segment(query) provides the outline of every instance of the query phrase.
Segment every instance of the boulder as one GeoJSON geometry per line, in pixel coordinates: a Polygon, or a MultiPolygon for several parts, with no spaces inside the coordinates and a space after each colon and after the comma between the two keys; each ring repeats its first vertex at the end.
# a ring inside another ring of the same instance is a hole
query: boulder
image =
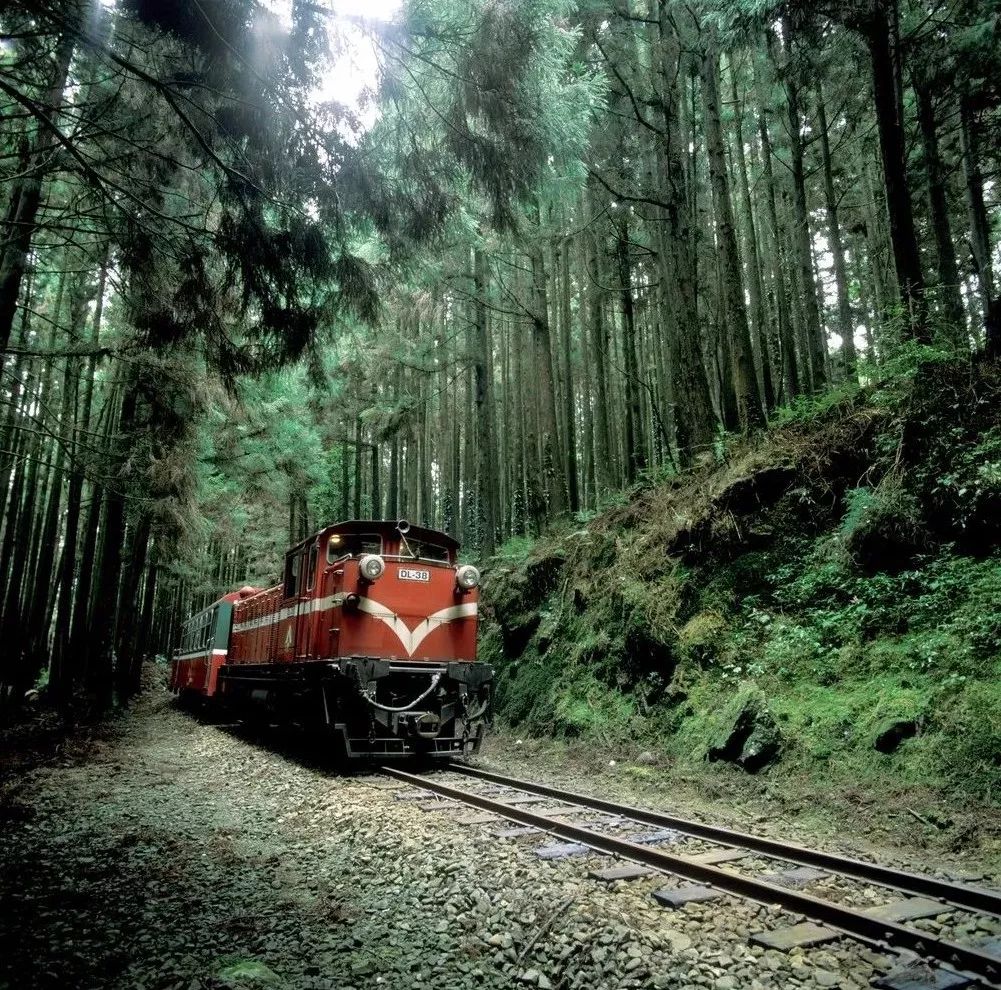
{"type": "Polygon", "coordinates": [[[538,628],[541,618],[540,608],[555,586],[565,563],[563,554],[552,553],[531,559],[516,568],[497,568],[487,575],[484,585],[484,599],[488,616],[496,622],[500,630],[506,656],[511,659],[520,656],[538,628]]]}
{"type": "Polygon", "coordinates": [[[879,730],[876,735],[874,741],[874,748],[881,753],[888,754],[894,752],[905,739],[914,737],[917,733],[918,725],[914,719],[894,719],[879,730]]]}
{"type": "Polygon", "coordinates": [[[782,737],[779,729],[767,706],[763,692],[752,685],[745,685],[738,692],[731,703],[721,715],[720,725],[706,753],[709,762],[724,761],[738,765],[750,773],[755,773],[770,763],[779,755],[782,745],[782,737]]]}

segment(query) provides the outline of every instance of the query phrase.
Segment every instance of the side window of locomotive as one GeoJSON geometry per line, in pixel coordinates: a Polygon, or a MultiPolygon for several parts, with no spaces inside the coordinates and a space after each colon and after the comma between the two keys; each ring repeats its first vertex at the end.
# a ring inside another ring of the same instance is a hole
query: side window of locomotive
{"type": "Polygon", "coordinates": [[[297,590],[300,565],[300,554],[291,554],[286,556],[285,574],[284,581],[284,594],[285,598],[290,598],[295,596],[297,590]]]}
{"type": "Polygon", "coordinates": [[[312,578],[308,568],[308,554],[305,549],[298,554],[299,562],[298,566],[299,572],[299,579],[298,586],[300,595],[305,593],[308,588],[312,586],[312,578]]]}
{"type": "Polygon", "coordinates": [[[306,578],[306,590],[309,591],[314,587],[318,553],[316,544],[314,543],[309,550],[306,578]]]}
{"type": "Polygon", "coordinates": [[[407,543],[413,556],[421,559],[445,563],[449,563],[449,552],[447,548],[428,542],[413,540],[408,540],[407,543]]]}

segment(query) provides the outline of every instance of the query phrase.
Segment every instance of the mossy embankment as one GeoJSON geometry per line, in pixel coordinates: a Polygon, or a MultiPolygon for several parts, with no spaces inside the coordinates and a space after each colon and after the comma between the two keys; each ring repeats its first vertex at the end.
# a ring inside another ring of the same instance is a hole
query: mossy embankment
{"type": "Polygon", "coordinates": [[[732,443],[723,462],[641,487],[603,513],[507,548],[489,567],[484,588],[485,627],[480,656],[498,666],[497,716],[520,731],[648,748],[665,764],[711,774],[723,767],[871,791],[914,789],[980,804],[1001,802],[1001,375],[995,367],[932,360],[886,377],[880,384],[798,409],[756,439],[732,443]]]}

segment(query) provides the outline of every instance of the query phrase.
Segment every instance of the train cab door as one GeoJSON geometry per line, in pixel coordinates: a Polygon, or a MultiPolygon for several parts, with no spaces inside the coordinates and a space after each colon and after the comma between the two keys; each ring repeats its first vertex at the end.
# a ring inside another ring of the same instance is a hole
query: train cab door
{"type": "Polygon", "coordinates": [[[320,549],[324,556],[323,564],[318,579],[319,585],[317,597],[328,604],[328,608],[318,611],[314,644],[317,656],[332,657],[338,656],[342,610],[339,597],[343,591],[344,571],[342,537],[334,533],[320,549]]]}
{"type": "Polygon", "coordinates": [[[316,550],[314,545],[296,549],[287,555],[283,593],[282,617],[278,624],[277,653],[281,661],[290,662],[307,657],[310,653],[312,606],[316,567],[316,550]]]}
{"type": "Polygon", "coordinates": [[[287,554],[282,592],[278,610],[280,618],[274,627],[276,631],[275,655],[278,660],[286,663],[294,660],[297,652],[297,641],[303,581],[303,554],[301,548],[287,554]]]}
{"type": "Polygon", "coordinates": [[[294,638],[295,644],[295,658],[305,658],[312,654],[314,617],[313,602],[316,596],[316,589],[318,554],[316,541],[315,541],[301,552],[300,571],[300,586],[297,604],[294,638]]]}

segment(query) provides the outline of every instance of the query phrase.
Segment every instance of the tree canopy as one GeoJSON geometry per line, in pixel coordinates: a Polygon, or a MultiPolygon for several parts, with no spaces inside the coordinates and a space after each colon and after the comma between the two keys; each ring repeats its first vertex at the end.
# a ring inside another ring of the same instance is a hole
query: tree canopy
{"type": "Polygon", "coordinates": [[[562,516],[594,512],[624,488],[724,456],[727,434],[761,431],[780,408],[829,391],[861,387],[901,351],[944,350],[980,360],[1001,355],[1001,305],[997,288],[1001,11],[995,0],[833,0],[829,3],[643,0],[409,1],[389,23],[336,15],[324,3],[211,0],[169,5],[139,0],[10,3],[0,15],[0,171],[4,211],[0,263],[0,513],[0,629],[6,649],[0,679],[7,701],[44,682],[69,712],[130,695],[144,655],[170,651],[180,615],[231,587],[273,578],[285,546],[337,517],[404,517],[454,533],[477,556],[562,516]],[[371,46],[380,72],[362,106],[329,91],[339,61],[357,45],[371,46]]]}

